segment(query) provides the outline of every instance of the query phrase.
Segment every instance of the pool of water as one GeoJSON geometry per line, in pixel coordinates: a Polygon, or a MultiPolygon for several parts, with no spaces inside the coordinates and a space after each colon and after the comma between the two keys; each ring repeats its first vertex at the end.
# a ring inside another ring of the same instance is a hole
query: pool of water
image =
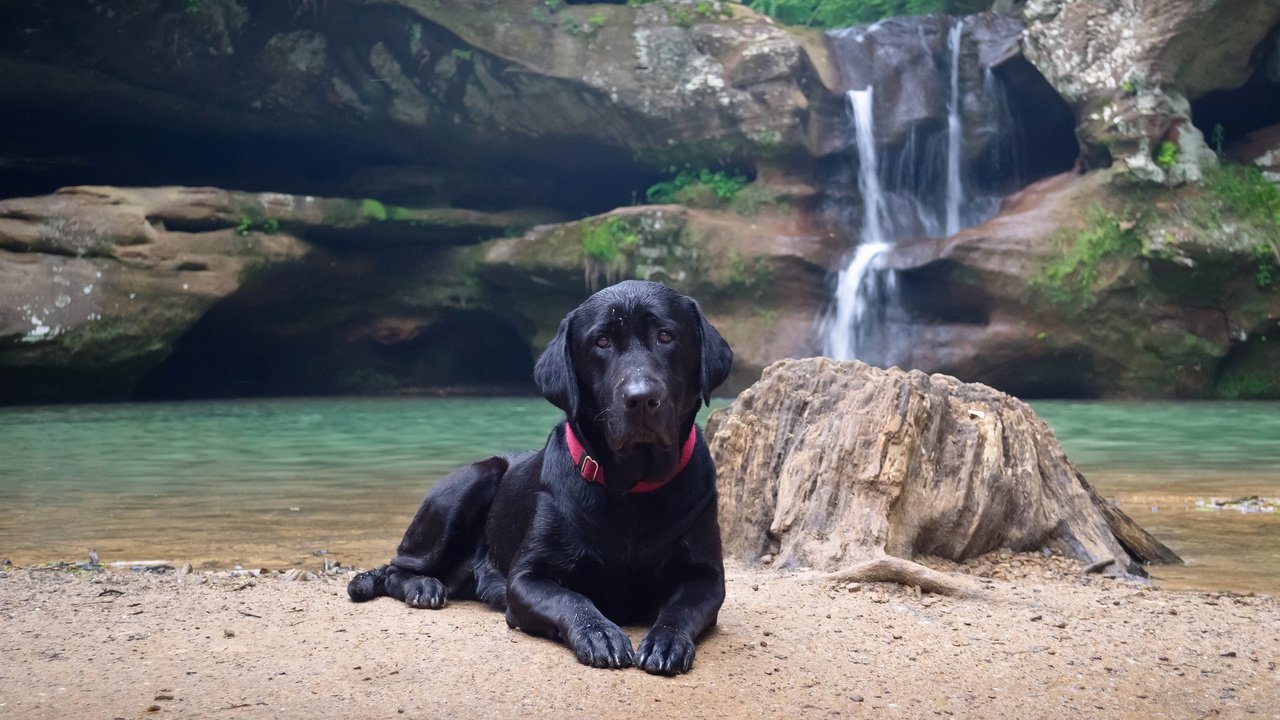
{"type": "MultiPolygon", "coordinates": [[[[452,468],[490,454],[540,446],[560,413],[540,398],[471,398],[463,399],[312,399],[0,408],[0,435],[5,449],[0,475],[0,556],[20,564],[85,558],[93,547],[104,562],[156,560],[210,567],[320,567],[325,560],[368,566],[386,561],[429,485],[452,468]]],[[[1280,593],[1280,514],[1207,510],[1196,501],[1254,495],[1280,497],[1280,404],[1039,402],[1035,404],[1093,485],[1189,561],[1185,566],[1152,568],[1160,583],[1172,587],[1280,593]]]]}

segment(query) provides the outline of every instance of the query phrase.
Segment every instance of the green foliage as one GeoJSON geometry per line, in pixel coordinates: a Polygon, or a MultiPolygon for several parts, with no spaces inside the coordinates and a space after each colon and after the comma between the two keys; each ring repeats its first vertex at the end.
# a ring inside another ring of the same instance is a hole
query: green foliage
{"type": "Polygon", "coordinates": [[[600,12],[596,12],[588,17],[587,21],[589,26],[594,29],[598,29],[604,26],[606,21],[605,16],[600,12]]]}
{"type": "Polygon", "coordinates": [[[1216,385],[1216,392],[1219,398],[1231,400],[1246,399],[1268,399],[1280,397],[1280,379],[1268,375],[1247,373],[1230,375],[1219,380],[1216,385]]]}
{"type": "Polygon", "coordinates": [[[185,0],[184,5],[184,12],[188,14],[196,14],[202,11],[200,0],[185,0]]]}
{"type": "Polygon", "coordinates": [[[1253,252],[1257,265],[1255,272],[1255,280],[1258,287],[1263,288],[1269,287],[1273,281],[1276,270],[1276,259],[1275,252],[1270,243],[1263,241],[1253,246],[1253,252]]]}
{"type": "Polygon", "coordinates": [[[1142,242],[1134,221],[1124,221],[1098,207],[1089,210],[1088,225],[1069,242],[1060,236],[1054,240],[1061,251],[1061,256],[1048,262],[1029,282],[1029,289],[1066,314],[1072,314],[1089,306],[1095,299],[1095,291],[1104,262],[1135,257],[1142,251],[1142,242]]]}
{"type": "Polygon", "coordinates": [[[837,28],[865,24],[889,17],[938,13],[964,14],[986,8],[980,6],[984,4],[967,0],[751,0],[745,3],[755,11],[774,17],[786,24],[826,28],[837,28]]]}
{"type": "Polygon", "coordinates": [[[473,51],[469,49],[454,48],[451,52],[453,57],[461,61],[468,62],[473,59],[473,51]]]}
{"type": "Polygon", "coordinates": [[[279,223],[278,219],[272,217],[268,217],[260,221],[256,219],[260,215],[257,213],[244,212],[242,215],[239,222],[235,228],[236,234],[243,237],[248,235],[256,229],[267,234],[275,234],[279,229],[279,223]]]}
{"type": "Polygon", "coordinates": [[[379,201],[372,199],[366,199],[362,201],[361,210],[362,217],[367,220],[384,221],[388,219],[388,213],[386,207],[379,201]]]}
{"type": "Polygon", "coordinates": [[[609,264],[616,262],[624,251],[629,251],[639,244],[639,236],[623,218],[614,216],[596,223],[585,231],[582,241],[582,251],[587,258],[609,264]]]}
{"type": "Polygon", "coordinates": [[[1121,90],[1127,95],[1136,95],[1138,88],[1136,81],[1132,79],[1125,79],[1120,86],[1121,90]]]}
{"type": "Polygon", "coordinates": [[[646,199],[651,203],[678,203],[698,207],[714,207],[729,203],[746,184],[747,178],[739,174],[729,174],[721,170],[715,172],[705,167],[697,170],[687,166],[677,171],[674,167],[667,169],[675,175],[669,180],[658,182],[646,190],[646,199]]]}
{"type": "Polygon", "coordinates": [[[1256,262],[1255,281],[1259,288],[1266,288],[1271,286],[1280,270],[1280,250],[1276,246],[1276,238],[1280,233],[1280,187],[1268,181],[1259,168],[1252,166],[1223,166],[1205,175],[1204,184],[1209,190],[1225,207],[1229,213],[1239,219],[1255,225],[1271,237],[1258,241],[1252,248],[1256,262]]]}
{"type": "Polygon", "coordinates": [[[1167,171],[1176,163],[1179,156],[1178,146],[1174,143],[1169,141],[1162,141],[1158,147],[1154,162],[1161,168],[1167,171]]]}
{"type": "Polygon", "coordinates": [[[1219,124],[1215,124],[1212,133],[1212,143],[1215,149],[1215,153],[1220,163],[1225,160],[1225,156],[1223,148],[1225,143],[1225,129],[1223,125],[1219,124]]]}
{"type": "Polygon", "coordinates": [[[561,0],[544,0],[544,5],[548,8],[553,11],[557,10],[561,4],[561,0]]]}
{"type": "Polygon", "coordinates": [[[1205,174],[1204,184],[1227,208],[1232,214],[1265,228],[1280,225],[1280,188],[1266,179],[1261,170],[1253,166],[1225,166],[1205,174]]]}

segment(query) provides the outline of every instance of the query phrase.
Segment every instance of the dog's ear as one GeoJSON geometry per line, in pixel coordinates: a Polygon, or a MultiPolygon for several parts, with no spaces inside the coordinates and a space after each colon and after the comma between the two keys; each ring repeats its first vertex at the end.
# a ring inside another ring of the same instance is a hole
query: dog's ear
{"type": "Polygon", "coordinates": [[[733,351],[716,329],[707,321],[697,302],[690,297],[689,301],[700,338],[700,393],[704,403],[709,405],[711,392],[725,381],[731,369],[733,360],[733,351]]]}
{"type": "Polygon", "coordinates": [[[556,333],[536,363],[534,370],[534,379],[542,395],[550,402],[564,411],[571,421],[576,415],[579,402],[579,388],[572,353],[572,337],[571,326],[574,313],[569,313],[560,323],[556,333]]]}

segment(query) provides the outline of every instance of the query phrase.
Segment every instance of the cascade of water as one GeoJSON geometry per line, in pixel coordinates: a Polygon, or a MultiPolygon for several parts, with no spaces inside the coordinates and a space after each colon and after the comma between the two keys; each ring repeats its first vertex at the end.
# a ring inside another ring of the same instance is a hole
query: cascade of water
{"type": "Polygon", "coordinates": [[[963,19],[953,25],[948,35],[951,62],[950,73],[950,95],[948,105],[947,183],[946,192],[946,234],[951,235],[961,230],[960,205],[963,194],[963,185],[961,175],[961,160],[963,133],[961,114],[962,98],[960,94],[959,79],[960,53],[963,34],[963,19]]]}
{"type": "MultiPolygon", "coordinates": [[[[858,185],[863,204],[861,240],[848,264],[838,275],[834,311],[824,335],[824,354],[839,360],[853,359],[857,356],[858,330],[866,327],[865,320],[870,298],[864,283],[875,266],[877,260],[890,246],[885,230],[885,200],[879,176],[879,166],[874,132],[873,89],[868,87],[862,90],[849,90],[846,95],[854,120],[854,127],[859,159],[858,185]]],[[[892,279],[887,284],[886,290],[892,290],[892,279]]]]}
{"type": "MultiPolygon", "coordinates": [[[[882,366],[910,364],[911,335],[909,313],[903,309],[897,273],[884,265],[887,252],[900,240],[953,234],[990,217],[998,207],[999,197],[971,195],[965,187],[964,107],[960,76],[964,22],[956,19],[947,32],[948,84],[946,131],[921,124],[911,128],[900,143],[886,148],[877,142],[873,112],[874,87],[846,91],[858,156],[857,184],[863,207],[858,243],[837,277],[835,298],[820,322],[824,354],[837,359],[857,359],[882,366]]],[[[865,31],[838,31],[831,34],[833,43],[866,43],[865,31]]],[[[852,65],[846,76],[866,77],[866,67],[852,65]]],[[[984,82],[984,95],[990,90],[984,82]]]]}

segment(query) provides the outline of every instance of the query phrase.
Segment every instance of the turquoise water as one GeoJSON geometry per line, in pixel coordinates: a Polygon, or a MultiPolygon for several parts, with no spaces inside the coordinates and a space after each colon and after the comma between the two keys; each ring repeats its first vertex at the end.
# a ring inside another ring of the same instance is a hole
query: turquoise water
{"type": "MultiPolygon", "coordinates": [[[[246,567],[321,566],[324,557],[345,564],[369,565],[386,561],[429,484],[455,467],[491,454],[540,446],[560,412],[541,399],[313,399],[0,408],[4,460],[0,465],[0,556],[21,563],[84,559],[93,547],[105,562],[153,560],[217,567],[238,563],[246,567]]],[[[1034,405],[1093,484],[1190,561],[1186,567],[1155,570],[1169,586],[1280,592],[1280,513],[1207,512],[1196,500],[1251,495],[1280,496],[1280,404],[1039,402],[1034,405]]]]}

